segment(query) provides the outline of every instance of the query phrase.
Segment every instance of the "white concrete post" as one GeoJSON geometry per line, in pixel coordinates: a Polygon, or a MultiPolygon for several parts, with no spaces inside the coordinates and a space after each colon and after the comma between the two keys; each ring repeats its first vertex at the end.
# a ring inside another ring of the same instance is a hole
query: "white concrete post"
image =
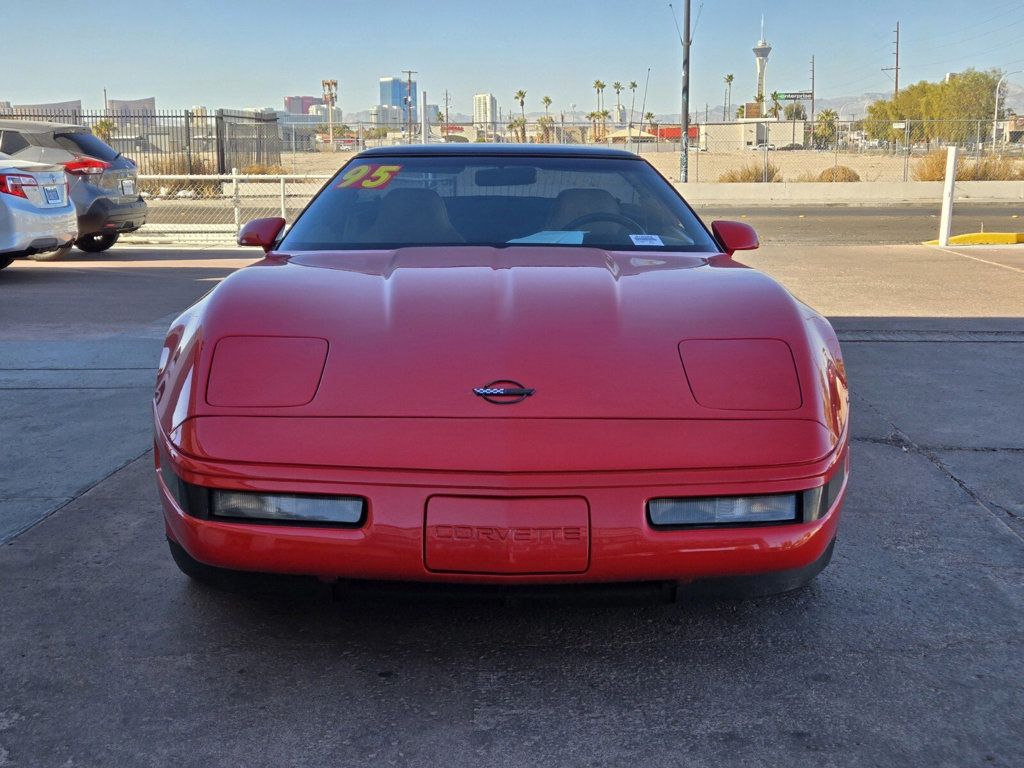
{"type": "Polygon", "coordinates": [[[286,218],[286,181],[283,175],[280,179],[280,212],[281,218],[286,218]]]}
{"type": "Polygon", "coordinates": [[[421,144],[428,144],[428,128],[429,122],[427,112],[427,94],[424,90],[422,94],[420,121],[421,127],[421,144]]]}
{"type": "Polygon", "coordinates": [[[233,167],[231,171],[233,179],[232,180],[233,207],[234,211],[234,220],[236,235],[240,232],[241,227],[240,218],[240,195],[238,173],[237,167],[233,167]]]}
{"type": "Polygon", "coordinates": [[[947,149],[947,156],[940,224],[940,229],[938,241],[940,246],[947,246],[951,229],[952,211],[954,196],[958,154],[958,148],[950,145],[947,149]]]}

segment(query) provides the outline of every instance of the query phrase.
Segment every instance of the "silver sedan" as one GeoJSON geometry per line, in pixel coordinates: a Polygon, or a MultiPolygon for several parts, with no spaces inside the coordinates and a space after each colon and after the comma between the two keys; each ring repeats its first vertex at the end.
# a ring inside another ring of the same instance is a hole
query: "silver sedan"
{"type": "Polygon", "coordinates": [[[60,257],[68,252],[77,236],[77,218],[74,205],[70,198],[68,182],[63,167],[19,160],[0,153],[0,269],[9,265],[15,258],[30,257],[43,260],[60,257]]]}

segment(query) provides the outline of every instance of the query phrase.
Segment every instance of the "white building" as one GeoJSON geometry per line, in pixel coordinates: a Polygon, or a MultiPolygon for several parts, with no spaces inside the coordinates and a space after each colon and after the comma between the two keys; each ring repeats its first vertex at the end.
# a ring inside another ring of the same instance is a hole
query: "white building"
{"type": "Polygon", "coordinates": [[[381,105],[376,105],[370,109],[370,121],[372,125],[379,127],[401,128],[405,122],[405,117],[403,109],[397,106],[381,105]]]}
{"type": "MultiPolygon", "coordinates": [[[[328,112],[329,108],[323,104],[315,104],[310,106],[307,114],[321,119],[326,123],[328,120],[328,112]]],[[[329,109],[332,113],[332,119],[335,124],[339,124],[343,122],[341,108],[335,106],[329,109]]]]}
{"type": "Polygon", "coordinates": [[[474,126],[478,129],[489,129],[493,130],[496,124],[498,113],[496,97],[490,93],[480,93],[473,96],[473,120],[474,126]]]}

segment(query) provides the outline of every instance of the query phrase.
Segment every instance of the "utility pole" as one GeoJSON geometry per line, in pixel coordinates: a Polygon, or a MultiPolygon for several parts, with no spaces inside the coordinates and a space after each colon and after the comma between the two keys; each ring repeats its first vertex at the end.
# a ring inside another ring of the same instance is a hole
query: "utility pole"
{"type": "Polygon", "coordinates": [[[336,147],[333,132],[333,120],[334,106],[337,100],[337,80],[332,79],[328,80],[322,80],[323,97],[324,103],[327,108],[330,146],[332,151],[336,151],[336,147]]]}
{"type": "Polygon", "coordinates": [[[900,38],[900,22],[897,20],[895,31],[895,63],[894,67],[883,68],[882,71],[886,72],[891,71],[895,72],[894,81],[894,102],[899,92],[899,75],[900,67],[899,60],[900,38]]]}
{"type": "Polygon", "coordinates": [[[407,76],[407,93],[406,97],[407,117],[408,143],[411,144],[413,135],[413,112],[415,105],[412,93],[412,75],[417,73],[417,71],[407,70],[402,70],[407,76]]]}
{"type": "MultiPolygon", "coordinates": [[[[689,123],[689,87],[690,49],[691,38],[690,29],[690,0],[683,0],[683,29],[679,36],[683,49],[683,58],[681,80],[681,125],[679,179],[680,183],[686,183],[688,179],[688,145],[689,123]]],[[[675,15],[673,5],[669,3],[673,16],[675,22],[675,15]]]]}
{"type": "Polygon", "coordinates": [[[446,88],[444,99],[445,108],[444,117],[444,124],[443,134],[445,142],[447,142],[447,138],[449,121],[449,113],[450,97],[449,92],[446,88]]]}
{"type": "Polygon", "coordinates": [[[810,122],[813,127],[814,122],[815,104],[815,58],[812,54],[810,62],[811,90],[811,99],[810,122]]]}

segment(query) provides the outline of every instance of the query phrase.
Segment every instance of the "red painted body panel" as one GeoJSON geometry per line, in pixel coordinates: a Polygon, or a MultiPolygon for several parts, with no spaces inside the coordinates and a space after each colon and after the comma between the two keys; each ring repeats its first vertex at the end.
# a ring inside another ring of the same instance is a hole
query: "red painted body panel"
{"type": "Polygon", "coordinates": [[[646,524],[645,505],[651,497],[735,495],[801,491],[824,484],[847,458],[848,404],[845,373],[832,327],[770,279],[721,255],[606,252],[590,248],[467,247],[276,255],[232,275],[172,326],[161,361],[154,407],[157,443],[176,473],[189,483],[212,488],[355,495],[368,498],[367,523],[357,530],[208,521],[184,514],[159,480],[169,535],[197,560],[220,567],[350,578],[498,582],[677,580],[784,570],[814,563],[834,538],[842,493],[828,515],[815,522],[738,528],[657,531],[646,524]],[[428,500],[441,496],[497,498],[502,514],[482,509],[477,528],[514,528],[506,512],[532,498],[523,528],[536,529],[543,518],[563,519],[565,498],[581,499],[589,514],[587,565],[580,571],[574,548],[525,552],[531,572],[496,572],[494,542],[486,537],[477,550],[439,551],[442,563],[461,562],[460,569],[430,569],[425,558],[428,500]],[[210,379],[239,382],[280,362],[272,350],[282,337],[325,341],[329,350],[321,372],[313,365],[288,370],[289,387],[316,392],[306,403],[258,405],[246,385],[238,384],[240,403],[210,379]],[[498,379],[519,382],[536,394],[513,406],[493,405],[471,391],[498,379]],[[219,339],[249,336],[244,355],[213,358],[219,339]],[[728,350],[723,340],[750,340],[728,350]],[[475,573],[460,572],[476,557],[475,573]],[[744,376],[757,391],[742,392],[744,376]]]}

